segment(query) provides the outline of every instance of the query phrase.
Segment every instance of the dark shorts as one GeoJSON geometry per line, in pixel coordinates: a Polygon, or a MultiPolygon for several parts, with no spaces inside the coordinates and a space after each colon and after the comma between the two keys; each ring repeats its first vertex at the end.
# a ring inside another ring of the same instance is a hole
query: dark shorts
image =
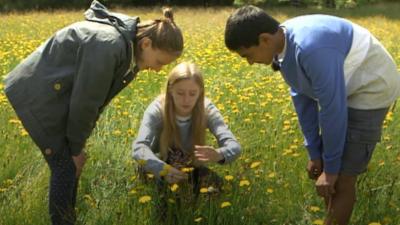
{"type": "Polygon", "coordinates": [[[340,172],[342,174],[354,176],[359,175],[367,170],[368,164],[371,158],[376,145],[380,140],[383,122],[387,113],[389,108],[370,110],[361,110],[350,108],[348,108],[348,124],[347,133],[340,172]]]}

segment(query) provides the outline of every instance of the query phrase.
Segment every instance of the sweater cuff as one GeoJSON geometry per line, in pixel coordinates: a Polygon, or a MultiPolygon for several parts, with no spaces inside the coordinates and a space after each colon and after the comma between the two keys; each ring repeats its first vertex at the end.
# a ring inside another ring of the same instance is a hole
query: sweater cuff
{"type": "Polygon", "coordinates": [[[223,164],[228,163],[233,160],[229,157],[229,153],[226,148],[218,148],[217,151],[218,152],[223,156],[223,159],[219,160],[217,163],[222,165],[223,164]]]}
{"type": "Polygon", "coordinates": [[[320,159],[322,158],[322,154],[321,150],[320,145],[309,145],[305,144],[307,145],[304,147],[306,147],[308,151],[310,161],[311,160],[315,160],[320,159]]]}
{"type": "Polygon", "coordinates": [[[341,160],[339,157],[338,159],[330,160],[329,161],[325,160],[324,161],[324,172],[330,174],[339,174],[339,173],[341,166],[341,160]]]}

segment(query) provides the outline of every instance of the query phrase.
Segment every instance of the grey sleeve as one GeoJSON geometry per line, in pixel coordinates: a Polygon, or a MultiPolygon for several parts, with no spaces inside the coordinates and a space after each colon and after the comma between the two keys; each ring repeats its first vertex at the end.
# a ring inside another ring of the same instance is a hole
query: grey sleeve
{"type": "Polygon", "coordinates": [[[144,167],[145,171],[153,174],[158,178],[163,168],[166,163],[158,158],[155,154],[155,151],[158,151],[158,140],[159,140],[162,128],[162,115],[160,103],[155,99],[148,107],[145,111],[139,130],[138,135],[132,146],[133,149],[132,154],[133,158],[138,161],[138,163],[144,167]]]}
{"type": "Polygon", "coordinates": [[[116,53],[116,47],[112,43],[102,42],[89,42],[81,44],[77,58],[78,63],[71,95],[66,135],[68,140],[68,144],[73,155],[78,155],[84,147],[86,140],[90,135],[94,127],[99,115],[99,109],[104,104],[110,88],[112,84],[115,72],[115,68],[118,63],[118,53],[116,53]]]}
{"type": "Polygon", "coordinates": [[[216,138],[219,146],[218,151],[222,153],[224,157],[224,163],[228,163],[234,160],[240,155],[241,151],[241,147],[233,134],[225,123],[222,116],[220,112],[215,105],[210,102],[206,106],[208,121],[208,127],[211,132],[216,138]]]}

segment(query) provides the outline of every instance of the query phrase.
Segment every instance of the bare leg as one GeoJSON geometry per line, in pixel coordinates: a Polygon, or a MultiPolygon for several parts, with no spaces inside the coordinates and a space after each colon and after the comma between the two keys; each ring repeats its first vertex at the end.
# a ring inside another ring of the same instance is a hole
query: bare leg
{"type": "Polygon", "coordinates": [[[327,225],[347,225],[350,219],[352,212],[356,199],[356,186],[357,176],[339,175],[335,188],[336,192],[330,199],[325,199],[325,203],[328,213],[324,223],[327,225]]]}

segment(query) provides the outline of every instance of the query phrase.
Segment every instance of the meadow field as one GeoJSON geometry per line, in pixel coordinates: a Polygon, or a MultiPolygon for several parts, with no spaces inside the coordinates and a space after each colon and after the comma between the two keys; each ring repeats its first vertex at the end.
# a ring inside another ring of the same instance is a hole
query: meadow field
{"type": "MultiPolygon", "coordinates": [[[[264,225],[323,224],[324,212],[323,202],[315,193],[313,182],[309,180],[305,171],[307,156],[297,118],[288,93],[288,87],[283,81],[280,75],[267,66],[249,66],[246,61],[231,53],[224,46],[223,33],[226,20],[233,8],[196,9],[175,8],[176,23],[182,27],[185,38],[185,52],[178,62],[189,60],[198,64],[203,71],[206,82],[206,95],[217,105],[231,129],[242,145],[242,156],[232,164],[211,166],[225,180],[223,193],[215,197],[203,189],[199,201],[195,205],[185,201],[178,203],[175,197],[185,192],[185,187],[172,186],[167,189],[169,210],[164,222],[171,225],[176,218],[183,225],[198,224],[221,225],[264,225]]],[[[135,169],[137,164],[131,157],[131,144],[137,133],[143,113],[149,103],[163,90],[167,73],[176,64],[167,66],[159,73],[144,71],[139,73],[137,78],[112,101],[100,118],[86,148],[89,157],[80,183],[77,207],[78,224],[93,225],[150,225],[159,224],[155,214],[155,207],[159,201],[157,191],[152,184],[145,184],[139,179],[135,169]]],[[[3,93],[3,79],[7,73],[40,44],[60,28],[83,19],[83,11],[31,12],[2,14],[0,18],[0,112],[0,225],[40,225],[49,224],[47,198],[49,171],[43,158],[21,125],[3,93]]],[[[400,103],[386,117],[382,141],[377,147],[367,173],[361,176],[358,183],[358,200],[350,224],[359,225],[400,224],[400,103]]],[[[310,13],[324,13],[338,15],[349,19],[367,28],[385,45],[400,66],[400,3],[394,3],[336,11],[317,9],[273,8],[269,12],[281,21],[294,16],[310,13]]],[[[162,16],[158,8],[130,8],[117,11],[147,19],[162,16]]],[[[216,144],[209,134],[209,144],[216,144]]]]}

